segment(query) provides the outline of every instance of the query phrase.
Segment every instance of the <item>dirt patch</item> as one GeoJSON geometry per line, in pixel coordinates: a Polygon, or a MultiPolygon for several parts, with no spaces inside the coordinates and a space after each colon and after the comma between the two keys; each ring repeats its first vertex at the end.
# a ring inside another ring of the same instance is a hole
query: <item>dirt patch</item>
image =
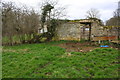
{"type": "Polygon", "coordinates": [[[8,49],[7,49],[3,49],[3,52],[14,52],[15,54],[16,50],[8,49]]]}
{"type": "Polygon", "coordinates": [[[79,43],[75,42],[77,43],[69,42],[71,43],[66,43],[55,45],[58,46],[59,46],[66,49],[67,52],[88,52],[93,50],[97,48],[100,48],[98,47],[97,47],[93,44],[89,42],[81,43],[77,42],[79,43]]]}
{"type": "Polygon", "coordinates": [[[30,50],[26,48],[27,49],[22,49],[19,51],[27,52],[30,50]]]}
{"type": "Polygon", "coordinates": [[[10,52],[19,53],[23,53],[21,54],[28,52],[30,50],[26,48],[27,49],[20,49],[16,50],[12,49],[3,49],[3,52],[10,52]]]}

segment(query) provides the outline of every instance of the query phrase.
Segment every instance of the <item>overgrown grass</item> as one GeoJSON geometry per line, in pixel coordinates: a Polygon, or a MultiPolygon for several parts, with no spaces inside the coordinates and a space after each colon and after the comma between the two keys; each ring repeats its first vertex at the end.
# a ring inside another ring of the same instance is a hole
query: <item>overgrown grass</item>
{"type": "Polygon", "coordinates": [[[69,53],[65,51],[65,49],[55,46],[50,45],[53,44],[58,44],[68,42],[66,41],[55,41],[55,42],[36,44],[26,44],[18,46],[13,46],[3,47],[2,62],[2,67],[3,75],[2,73],[3,78],[118,78],[118,72],[119,68],[118,68],[120,65],[118,61],[118,51],[114,49],[110,48],[100,48],[95,50],[91,52],[86,53],[74,52],[69,53]]]}

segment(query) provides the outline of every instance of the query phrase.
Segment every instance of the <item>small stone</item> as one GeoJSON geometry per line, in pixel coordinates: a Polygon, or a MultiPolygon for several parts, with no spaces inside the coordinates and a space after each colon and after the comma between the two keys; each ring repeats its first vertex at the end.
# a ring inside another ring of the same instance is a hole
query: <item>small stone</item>
{"type": "Polygon", "coordinates": [[[118,51],[118,48],[114,48],[117,49],[118,51]]]}
{"type": "Polygon", "coordinates": [[[71,56],[71,53],[68,53],[68,56],[71,56]]]}
{"type": "Polygon", "coordinates": [[[80,52],[83,52],[83,50],[80,50],[80,52]]]}
{"type": "Polygon", "coordinates": [[[91,49],[90,52],[92,51],[91,49]]]}

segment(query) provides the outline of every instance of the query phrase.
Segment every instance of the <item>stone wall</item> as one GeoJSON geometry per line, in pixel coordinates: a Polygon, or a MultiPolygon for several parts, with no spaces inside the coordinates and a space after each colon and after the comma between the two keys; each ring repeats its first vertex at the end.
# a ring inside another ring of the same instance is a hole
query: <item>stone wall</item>
{"type": "Polygon", "coordinates": [[[68,22],[69,23],[65,23],[58,27],[57,30],[57,35],[60,41],[61,40],[80,40],[80,23],[68,22]]]}
{"type": "MultiPolygon", "coordinates": [[[[68,22],[63,24],[57,28],[57,35],[60,41],[61,40],[79,40],[83,39],[88,40],[89,38],[89,29],[86,28],[89,28],[89,25],[83,25],[78,22],[68,22]],[[85,31],[83,31],[83,28],[85,28],[85,31]]],[[[92,41],[93,37],[100,36],[117,36],[117,34],[116,30],[112,30],[114,29],[110,30],[104,29],[103,27],[98,24],[94,22],[93,22],[91,26],[91,39],[92,41]]]]}

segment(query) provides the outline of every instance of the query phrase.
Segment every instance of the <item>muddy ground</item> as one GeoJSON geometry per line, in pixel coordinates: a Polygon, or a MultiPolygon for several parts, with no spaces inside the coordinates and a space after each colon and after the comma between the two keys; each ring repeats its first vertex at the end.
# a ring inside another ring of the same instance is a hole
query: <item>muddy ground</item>
{"type": "MultiPolygon", "coordinates": [[[[88,52],[93,50],[97,48],[101,48],[99,45],[94,43],[88,42],[81,43],[77,42],[71,42],[67,43],[64,43],[56,45],[57,46],[61,47],[66,49],[67,52],[88,52]]],[[[111,45],[110,44],[108,48],[114,48],[116,47],[114,47],[111,45]]],[[[117,49],[118,48],[116,48],[116,49],[117,49]]]]}

